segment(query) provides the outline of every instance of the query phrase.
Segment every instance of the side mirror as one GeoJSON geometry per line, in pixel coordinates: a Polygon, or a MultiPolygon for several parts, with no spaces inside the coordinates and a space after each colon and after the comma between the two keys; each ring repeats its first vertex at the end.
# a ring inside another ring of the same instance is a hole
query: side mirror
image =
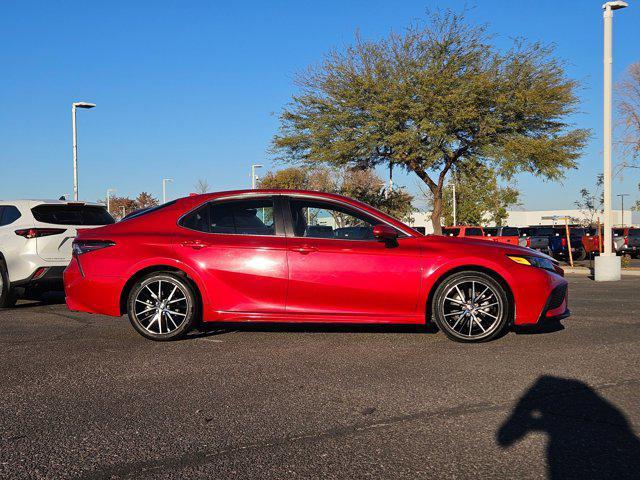
{"type": "Polygon", "coordinates": [[[380,224],[374,226],[373,230],[373,234],[376,239],[380,241],[388,242],[392,242],[396,241],[398,236],[398,232],[393,228],[388,225],[380,224]]]}

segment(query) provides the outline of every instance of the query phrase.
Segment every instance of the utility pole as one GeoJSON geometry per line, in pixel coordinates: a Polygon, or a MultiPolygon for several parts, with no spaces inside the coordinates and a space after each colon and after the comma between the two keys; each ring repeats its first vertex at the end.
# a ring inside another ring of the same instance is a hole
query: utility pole
{"type": "Polygon", "coordinates": [[[77,147],[77,138],[76,115],[76,108],[90,109],[95,107],[96,105],[92,103],[82,102],[73,102],[72,105],[72,133],[73,155],[73,169],[74,191],[74,201],[78,201],[78,170],[77,147]]]}
{"type": "Polygon", "coordinates": [[[106,190],[106,202],[107,210],[110,214],[110,199],[111,193],[117,191],[114,189],[110,188],[106,190]]]}
{"type": "Polygon", "coordinates": [[[170,178],[164,178],[162,181],[162,198],[163,198],[162,202],[163,204],[166,203],[166,183],[171,182],[169,183],[173,183],[174,180],[170,178]]]}
{"type": "Polygon", "coordinates": [[[627,7],[627,3],[621,0],[608,2],[603,5],[604,35],[604,53],[603,57],[604,77],[603,101],[604,105],[603,132],[604,141],[603,156],[604,191],[604,252],[595,259],[594,277],[595,281],[616,281],[621,279],[621,261],[612,251],[611,192],[612,169],[611,165],[612,135],[612,43],[613,11],[627,7]]]}
{"type": "Polygon", "coordinates": [[[256,169],[261,168],[264,166],[260,164],[252,164],[251,167],[251,187],[252,189],[256,189],[256,179],[257,181],[256,169]]]}
{"type": "Polygon", "coordinates": [[[623,228],[625,226],[624,217],[624,198],[625,196],[629,196],[629,194],[618,194],[617,196],[621,198],[621,223],[623,228]]]}

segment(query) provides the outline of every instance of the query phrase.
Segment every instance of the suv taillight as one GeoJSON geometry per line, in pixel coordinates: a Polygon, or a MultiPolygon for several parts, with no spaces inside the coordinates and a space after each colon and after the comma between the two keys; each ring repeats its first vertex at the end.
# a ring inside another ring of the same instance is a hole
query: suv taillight
{"type": "Polygon", "coordinates": [[[526,239],[526,246],[530,248],[531,246],[531,239],[532,238],[528,237],[526,239]]]}
{"type": "Polygon", "coordinates": [[[16,234],[25,238],[29,239],[60,234],[65,232],[67,229],[53,228],[31,228],[27,229],[20,229],[15,231],[16,234]]]}
{"type": "Polygon", "coordinates": [[[627,245],[628,245],[628,236],[625,236],[624,239],[624,244],[627,245]]]}
{"type": "Polygon", "coordinates": [[[105,248],[115,245],[115,242],[107,240],[74,240],[72,244],[72,251],[74,256],[76,256],[91,252],[105,248]]]}

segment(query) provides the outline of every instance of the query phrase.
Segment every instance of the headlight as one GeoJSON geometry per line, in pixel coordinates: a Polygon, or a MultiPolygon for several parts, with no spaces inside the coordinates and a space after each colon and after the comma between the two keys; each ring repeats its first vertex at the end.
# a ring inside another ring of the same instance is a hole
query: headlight
{"type": "Polygon", "coordinates": [[[516,256],[508,255],[508,258],[517,263],[522,265],[526,265],[544,269],[550,271],[555,272],[555,266],[554,262],[550,259],[542,257],[532,256],[516,256]]]}

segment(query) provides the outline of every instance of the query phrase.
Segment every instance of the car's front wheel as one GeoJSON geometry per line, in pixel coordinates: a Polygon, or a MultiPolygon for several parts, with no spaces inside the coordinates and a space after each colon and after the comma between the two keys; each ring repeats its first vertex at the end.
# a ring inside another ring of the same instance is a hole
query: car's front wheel
{"type": "Polygon", "coordinates": [[[144,337],[158,341],[172,340],[186,335],[196,322],[198,312],[195,294],[187,280],[180,276],[169,272],[153,272],[139,279],[131,290],[128,299],[128,316],[134,328],[144,337]]]}
{"type": "Polygon", "coordinates": [[[486,341],[496,338],[504,329],[508,322],[511,309],[509,303],[509,299],[504,287],[492,277],[484,273],[475,271],[462,271],[447,277],[437,288],[434,294],[432,306],[433,316],[437,325],[450,339],[461,342],[479,342],[486,341]]]}

